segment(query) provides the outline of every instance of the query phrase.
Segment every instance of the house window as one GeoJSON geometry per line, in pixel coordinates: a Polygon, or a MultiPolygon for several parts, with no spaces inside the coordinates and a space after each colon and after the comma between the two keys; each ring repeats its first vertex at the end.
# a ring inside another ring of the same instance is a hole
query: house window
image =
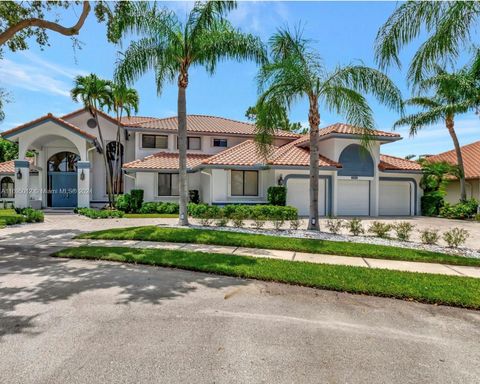
{"type": "MultiPolygon", "coordinates": [[[[187,150],[201,150],[201,138],[199,137],[187,137],[187,150]]],[[[178,136],[177,138],[177,150],[178,148],[178,136]]]]}
{"type": "Polygon", "coordinates": [[[228,145],[227,139],[218,139],[214,138],[213,141],[213,146],[216,147],[225,147],[225,149],[228,145]]]}
{"type": "Polygon", "coordinates": [[[179,177],[178,173],[158,173],[158,196],[179,196],[179,177]]]}
{"type": "Polygon", "coordinates": [[[3,198],[13,198],[14,196],[14,182],[12,178],[10,177],[5,177],[1,179],[0,186],[0,197],[3,198]]]}
{"type": "Polygon", "coordinates": [[[231,196],[258,196],[258,171],[240,171],[233,170],[231,173],[231,196]]]}
{"type": "Polygon", "coordinates": [[[142,135],[142,148],[168,149],[168,136],[166,135],[144,135],[146,134],[142,135]]]}

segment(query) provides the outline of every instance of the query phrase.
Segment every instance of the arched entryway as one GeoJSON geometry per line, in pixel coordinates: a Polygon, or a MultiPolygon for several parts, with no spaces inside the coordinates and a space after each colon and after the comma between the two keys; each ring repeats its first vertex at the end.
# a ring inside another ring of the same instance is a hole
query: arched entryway
{"type": "Polygon", "coordinates": [[[59,152],[50,157],[47,162],[47,181],[48,185],[47,204],[49,207],[60,208],[68,208],[77,206],[77,162],[81,159],[78,155],[72,152],[65,151],[63,152],[59,152]]]}

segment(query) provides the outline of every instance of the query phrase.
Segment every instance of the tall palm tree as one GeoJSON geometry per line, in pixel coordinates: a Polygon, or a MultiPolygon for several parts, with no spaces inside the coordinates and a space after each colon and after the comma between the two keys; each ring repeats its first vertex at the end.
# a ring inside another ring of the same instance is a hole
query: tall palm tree
{"type": "Polygon", "coordinates": [[[129,118],[133,112],[138,114],[139,97],[138,93],[135,89],[127,87],[125,84],[112,83],[111,98],[107,101],[108,103],[107,108],[115,113],[117,123],[117,127],[115,147],[115,152],[112,166],[111,167],[111,175],[114,199],[120,191],[120,183],[122,182],[121,173],[121,159],[122,155],[121,150],[121,120],[125,113],[129,118]]]}
{"type": "Polygon", "coordinates": [[[97,124],[97,128],[99,136],[98,144],[101,151],[104,162],[107,182],[107,192],[110,208],[114,205],[113,197],[112,193],[113,189],[110,168],[108,164],[106,149],[106,144],[104,140],[103,135],[98,116],[98,110],[101,106],[111,104],[112,92],[112,85],[111,81],[105,80],[100,78],[94,74],[83,76],[77,76],[74,81],[74,87],[71,91],[71,96],[74,101],[77,102],[81,101],[95,120],[97,124]]]}
{"type": "Polygon", "coordinates": [[[259,38],[249,34],[245,34],[234,28],[225,17],[226,12],[235,7],[236,3],[229,1],[210,1],[195,3],[185,22],[181,22],[175,14],[165,9],[159,9],[146,3],[132,3],[132,11],[124,18],[118,21],[118,38],[129,32],[135,32],[142,36],[138,41],[132,42],[119,61],[116,71],[116,78],[120,81],[133,82],[149,70],[154,70],[158,94],[165,84],[177,80],[178,90],[178,128],[180,225],[188,225],[187,205],[188,201],[188,188],[186,158],[187,145],[186,92],[189,82],[189,69],[195,66],[203,66],[210,74],[214,73],[217,63],[222,59],[233,59],[237,60],[252,59],[261,63],[265,58],[264,47],[259,38]]]}
{"type": "Polygon", "coordinates": [[[287,29],[277,31],[270,39],[271,61],[262,66],[258,77],[260,96],[256,106],[257,116],[257,141],[262,152],[268,152],[275,128],[276,116],[281,116],[284,110],[288,110],[294,102],[306,98],[309,106],[308,117],[310,136],[310,217],[308,229],[319,230],[318,211],[319,152],[318,147],[320,116],[319,106],[327,110],[345,115],[349,123],[365,128],[365,139],[368,139],[368,131],[374,127],[373,113],[362,93],[371,93],[381,102],[396,110],[401,112],[401,95],[395,85],[382,73],[374,69],[359,65],[353,65],[336,68],[333,72],[329,72],[323,67],[320,56],[310,47],[310,43],[298,30],[292,33],[287,29]]]}
{"type": "Polygon", "coordinates": [[[399,54],[403,47],[418,37],[425,29],[429,37],[422,44],[414,56],[409,68],[408,75],[409,79],[415,83],[426,77],[436,64],[448,59],[456,59],[460,53],[462,48],[467,48],[472,45],[471,35],[478,24],[480,16],[480,2],[476,1],[418,1],[410,0],[402,4],[397,8],[378,32],[375,43],[376,51],[376,58],[382,68],[395,64],[400,66],[399,54]]]}
{"type": "Polygon", "coordinates": [[[405,105],[409,105],[421,108],[421,112],[415,113],[404,117],[400,119],[394,124],[394,128],[402,126],[409,126],[411,136],[416,135],[418,130],[430,125],[438,123],[443,123],[448,131],[453,142],[457,159],[457,163],[459,171],[458,174],[460,182],[460,200],[465,202],[466,198],[465,177],[463,160],[461,149],[455,129],[455,118],[459,115],[477,109],[480,92],[476,78],[474,73],[466,68],[450,74],[440,67],[436,65],[434,74],[430,77],[418,83],[419,95],[410,99],[405,101],[405,105]],[[433,92],[433,96],[430,96],[431,92],[433,92]]]}

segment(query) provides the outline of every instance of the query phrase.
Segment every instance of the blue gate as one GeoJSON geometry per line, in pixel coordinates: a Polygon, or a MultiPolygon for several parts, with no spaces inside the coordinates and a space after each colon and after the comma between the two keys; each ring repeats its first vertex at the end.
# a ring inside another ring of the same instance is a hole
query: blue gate
{"type": "Polygon", "coordinates": [[[52,172],[48,174],[51,179],[51,191],[50,189],[51,197],[51,206],[60,208],[75,207],[77,206],[77,174],[70,172],[52,172]]]}

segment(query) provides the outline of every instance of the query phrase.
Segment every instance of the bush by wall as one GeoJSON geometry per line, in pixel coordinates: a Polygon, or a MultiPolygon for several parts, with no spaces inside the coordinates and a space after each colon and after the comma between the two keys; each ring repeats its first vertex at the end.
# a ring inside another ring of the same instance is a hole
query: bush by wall
{"type": "Polygon", "coordinates": [[[144,202],[140,208],[139,213],[146,214],[152,213],[165,214],[179,214],[179,205],[175,203],[167,202],[144,202]]]}
{"type": "Polygon", "coordinates": [[[200,198],[199,191],[197,190],[189,190],[189,203],[193,203],[198,204],[200,203],[200,198]]]}
{"type": "Polygon", "coordinates": [[[20,224],[26,222],[26,223],[43,222],[44,220],[44,215],[42,211],[31,208],[16,208],[15,213],[7,214],[0,214],[0,221],[6,225],[13,225],[20,224]]]}
{"type": "Polygon", "coordinates": [[[131,211],[131,195],[128,193],[124,194],[117,197],[116,206],[117,209],[126,213],[132,212],[131,211]]]}
{"type": "Polygon", "coordinates": [[[285,186],[270,186],[267,191],[267,199],[270,205],[281,206],[285,206],[286,202],[287,190],[285,186]]]}
{"type": "Polygon", "coordinates": [[[281,221],[294,220],[298,219],[298,212],[296,208],[288,206],[260,205],[227,205],[223,207],[214,206],[210,206],[206,204],[194,204],[190,203],[188,207],[189,216],[200,219],[205,217],[205,215],[210,215],[212,219],[226,218],[230,220],[236,219],[237,220],[274,220],[281,221]]]}
{"type": "Polygon", "coordinates": [[[90,208],[79,208],[75,210],[75,212],[81,215],[83,215],[92,219],[98,219],[117,218],[121,218],[124,216],[124,212],[117,210],[98,210],[90,208]]]}
{"type": "Polygon", "coordinates": [[[458,203],[453,205],[446,202],[444,206],[440,210],[440,215],[447,218],[454,219],[465,219],[474,218],[477,213],[477,211],[479,204],[476,199],[472,199],[467,201],[458,203]]]}
{"type": "Polygon", "coordinates": [[[438,216],[442,207],[444,206],[444,199],[442,193],[433,192],[429,192],[421,197],[421,210],[423,215],[428,216],[438,216]]]}
{"type": "Polygon", "coordinates": [[[141,189],[133,189],[130,191],[131,199],[130,205],[131,211],[131,212],[136,213],[138,213],[142,205],[144,197],[144,191],[141,189]]]}

